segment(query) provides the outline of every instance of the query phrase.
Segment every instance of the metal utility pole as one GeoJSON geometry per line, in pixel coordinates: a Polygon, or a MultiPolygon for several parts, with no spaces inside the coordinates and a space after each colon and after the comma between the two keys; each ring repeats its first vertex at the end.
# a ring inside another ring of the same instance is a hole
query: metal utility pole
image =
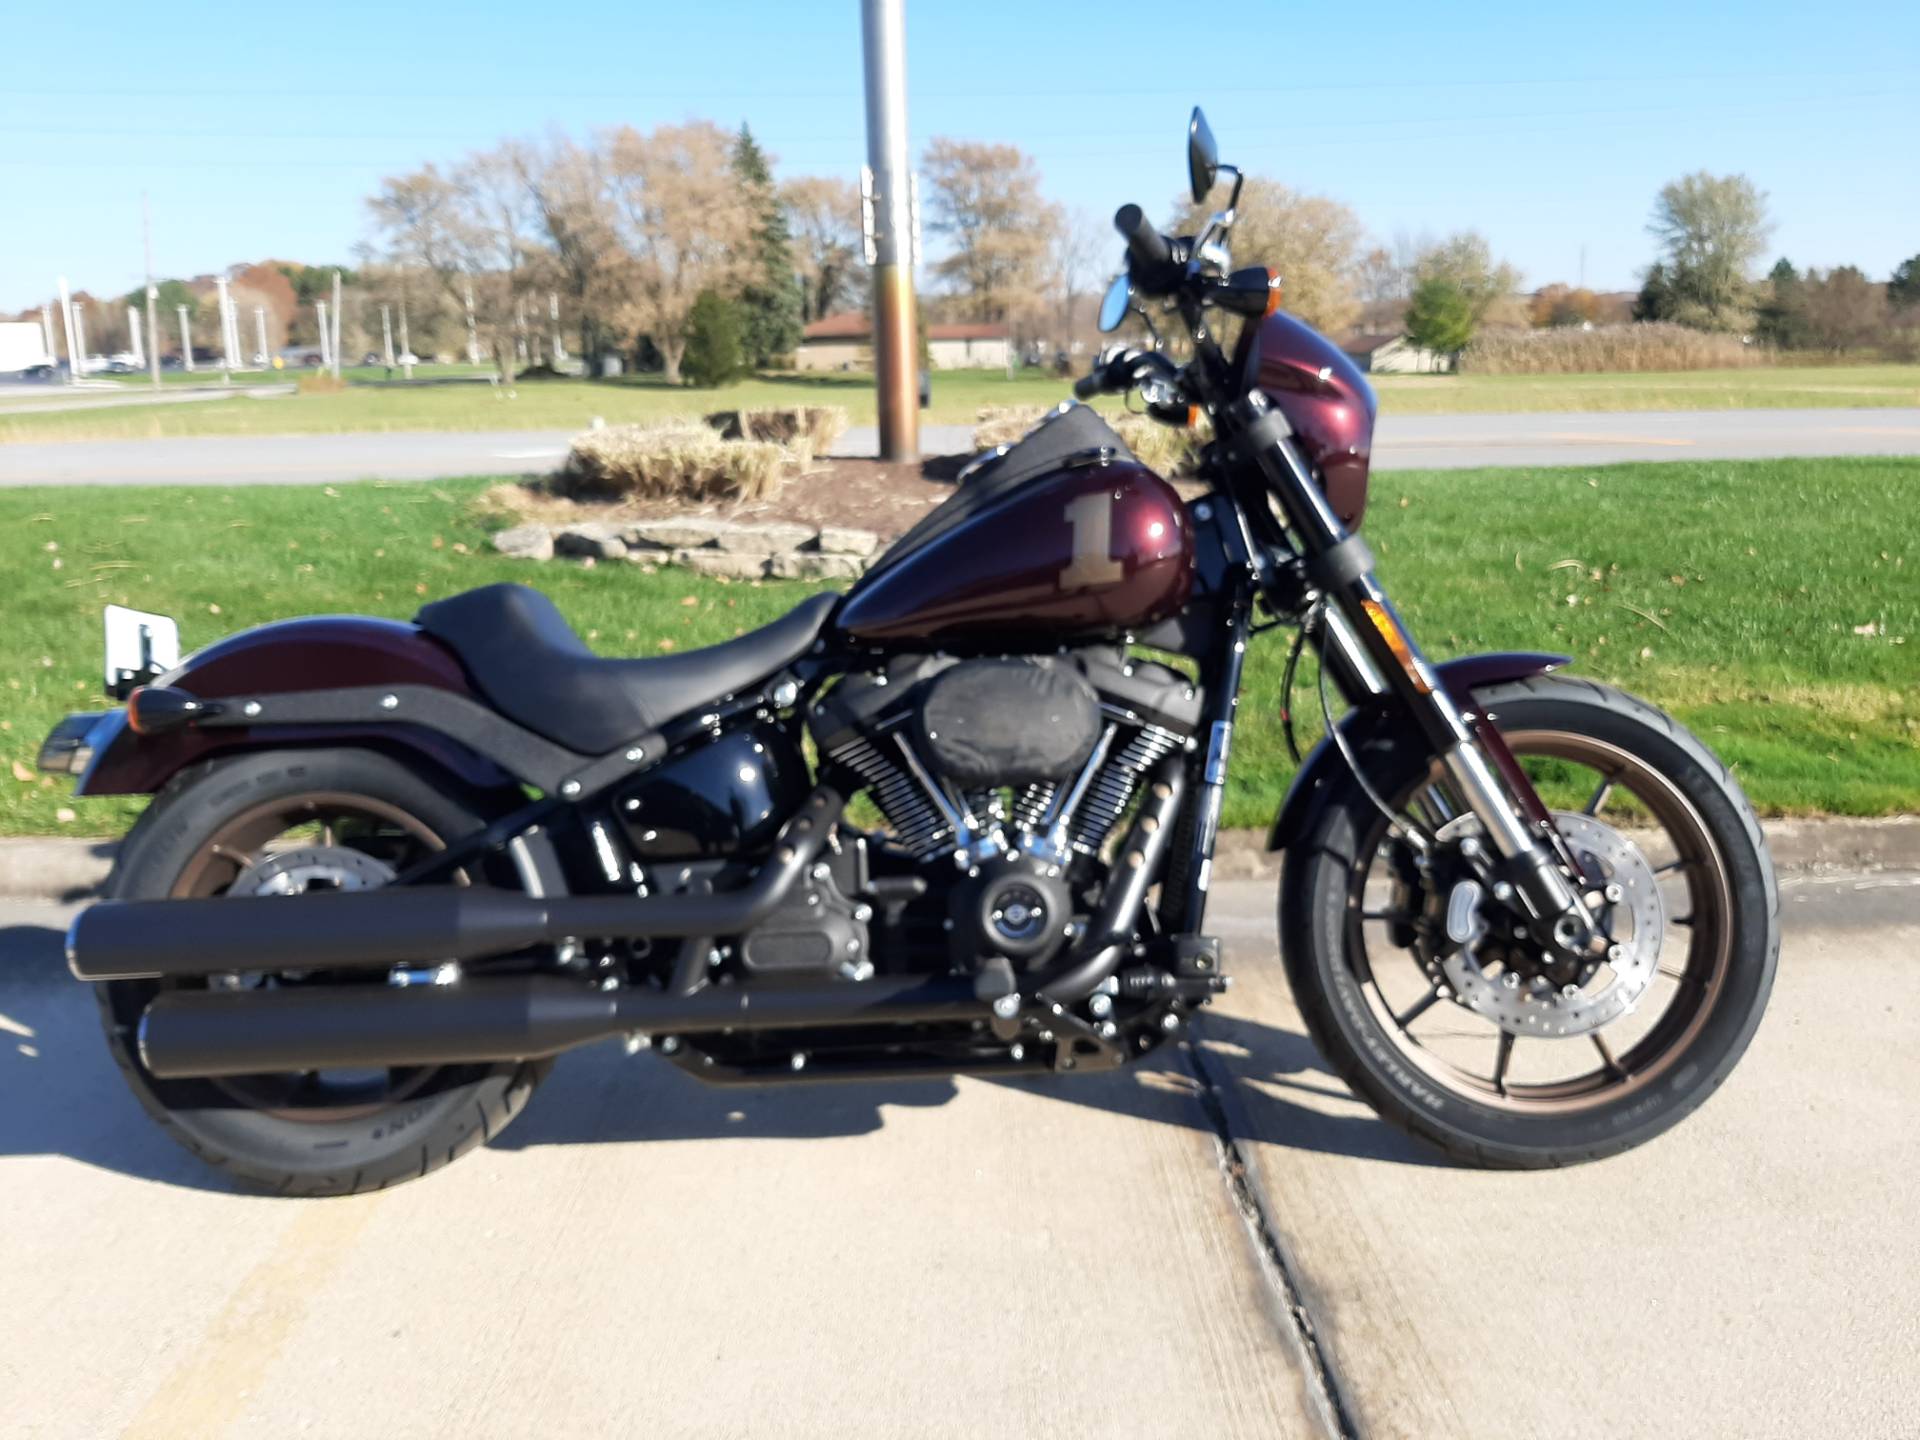
{"type": "Polygon", "coordinates": [[[342,282],[340,272],[336,269],[333,274],[332,287],[332,318],[331,347],[333,377],[338,380],[341,374],[340,335],[342,282]]]}
{"type": "Polygon", "coordinates": [[[550,292],[549,301],[549,313],[552,330],[552,359],[556,367],[565,357],[565,353],[560,322],[560,312],[557,292],[550,292]]]}
{"type": "Polygon", "coordinates": [[[903,0],[862,0],[869,185],[869,259],[873,273],[873,328],[881,459],[910,462],[919,458],[916,325],[911,228],[910,173],[907,144],[903,0]]]}
{"type": "Polygon", "coordinates": [[[145,352],[141,327],[141,318],[138,310],[132,306],[127,306],[126,311],[129,328],[130,348],[134,355],[136,363],[145,364],[145,352]]]}
{"type": "MultiPolygon", "coordinates": [[[[480,362],[480,349],[478,340],[474,297],[471,281],[465,283],[465,314],[468,339],[467,348],[469,364],[477,366],[480,362]]],[[[403,353],[407,353],[405,338],[405,307],[403,302],[402,307],[403,329],[403,338],[402,343],[403,353]]]]}
{"type": "Polygon", "coordinates": [[[404,378],[411,380],[413,359],[410,345],[406,304],[403,299],[400,306],[400,331],[401,359],[404,378]]]}
{"type": "Polygon", "coordinates": [[[81,367],[84,369],[88,352],[84,326],[84,306],[76,301],[72,306],[73,322],[73,338],[78,347],[81,367]]]}
{"type": "Polygon", "coordinates": [[[159,350],[160,342],[160,331],[157,313],[157,292],[153,272],[150,207],[147,194],[143,191],[142,199],[146,305],[146,329],[148,341],[148,361],[152,385],[158,387],[162,382],[159,350]]]}
{"type": "Polygon", "coordinates": [[[268,353],[268,343],[265,311],[263,306],[254,306],[256,325],[257,348],[262,369],[271,369],[271,362],[268,353]]]}
{"type": "Polygon", "coordinates": [[[188,314],[188,305],[182,304],[176,306],[181,337],[183,365],[186,373],[192,373],[195,369],[188,314]]]}
{"type": "Polygon", "coordinates": [[[75,345],[74,311],[66,278],[62,275],[58,281],[59,300],[69,364],[69,383],[76,383],[80,377],[81,369],[75,345]]]}
{"type": "Polygon", "coordinates": [[[233,365],[234,338],[232,332],[230,303],[227,278],[223,276],[216,278],[217,298],[220,323],[223,383],[230,384],[233,365]]]}
{"type": "Polygon", "coordinates": [[[40,311],[42,323],[44,351],[48,361],[52,362],[58,355],[51,319],[51,308],[43,304],[40,311]]]}
{"type": "Polygon", "coordinates": [[[331,341],[328,306],[327,301],[316,301],[315,305],[317,317],[322,368],[330,370],[332,366],[331,341]]]}
{"type": "Polygon", "coordinates": [[[381,309],[383,332],[383,352],[385,366],[390,370],[395,363],[390,305],[382,303],[381,309]]]}

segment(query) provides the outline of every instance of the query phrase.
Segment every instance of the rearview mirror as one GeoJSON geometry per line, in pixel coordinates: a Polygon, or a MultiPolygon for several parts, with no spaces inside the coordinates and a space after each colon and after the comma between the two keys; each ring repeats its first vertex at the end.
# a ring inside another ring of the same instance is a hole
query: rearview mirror
{"type": "Polygon", "coordinates": [[[1124,273],[1116,276],[1105,294],[1098,314],[1097,327],[1100,333],[1111,333],[1124,322],[1131,306],[1132,286],[1128,276],[1124,273]]]}
{"type": "Polygon", "coordinates": [[[1190,120],[1188,158],[1192,198],[1196,205],[1204,201],[1216,182],[1219,167],[1217,145],[1201,107],[1195,106],[1190,120]]]}

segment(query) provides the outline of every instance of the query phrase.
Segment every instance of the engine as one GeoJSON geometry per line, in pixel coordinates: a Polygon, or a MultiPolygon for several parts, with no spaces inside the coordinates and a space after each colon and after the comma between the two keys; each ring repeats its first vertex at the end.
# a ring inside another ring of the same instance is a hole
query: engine
{"type": "MultiPolygon", "coordinates": [[[[898,659],[884,671],[843,680],[813,711],[811,730],[827,768],[853,776],[885,816],[889,851],[927,880],[923,919],[938,923],[957,969],[1003,960],[1020,969],[1044,965],[1069,942],[1103,873],[1097,858],[1147,773],[1167,755],[1190,745],[1202,704],[1188,680],[1170,669],[1104,648],[1055,656],[960,660],[940,656],[898,659]]],[[[899,937],[909,945],[939,942],[929,935],[899,937]]]]}

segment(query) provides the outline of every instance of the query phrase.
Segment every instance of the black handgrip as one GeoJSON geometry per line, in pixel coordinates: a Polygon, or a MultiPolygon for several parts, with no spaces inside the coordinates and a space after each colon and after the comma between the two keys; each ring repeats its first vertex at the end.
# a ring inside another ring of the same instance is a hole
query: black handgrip
{"type": "Polygon", "coordinates": [[[1101,393],[1104,387],[1101,375],[1097,373],[1090,373],[1076,381],[1073,388],[1074,395],[1081,400],[1088,400],[1101,393]]]}
{"type": "Polygon", "coordinates": [[[1172,258],[1167,239],[1149,222],[1140,206],[1130,203],[1121,207],[1115,214],[1114,223],[1116,229],[1125,241],[1130,255],[1138,268],[1156,270],[1169,264],[1172,258]]]}

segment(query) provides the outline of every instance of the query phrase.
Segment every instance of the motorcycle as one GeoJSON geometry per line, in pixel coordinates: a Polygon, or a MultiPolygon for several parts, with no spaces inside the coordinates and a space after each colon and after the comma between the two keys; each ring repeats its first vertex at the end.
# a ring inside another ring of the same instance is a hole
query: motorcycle
{"type": "Polygon", "coordinates": [[[76,794],[154,796],[118,852],[108,896],[73,922],[68,962],[98,997],[107,1043],[138,1099],[180,1142],[244,1182],[288,1194],[364,1191],[428,1172],[501,1131],[564,1050],[617,1036],[713,1084],[935,1075],[1058,1076],[1123,1067],[1178,1039],[1229,981],[1204,922],[1247,647],[1278,625],[1294,631],[1284,690],[1310,648],[1326,735],[1305,759],[1274,823],[1283,964],[1307,1027],[1333,1069],[1386,1120],[1477,1166],[1548,1167],[1623,1152],[1676,1124],[1725,1078],[1756,1030],[1777,964],[1779,892],[1752,809],[1724,765],[1669,716],[1540,652],[1428,660],[1382,588],[1362,535],[1376,397],[1346,355],[1283,309],[1276,275],[1231,264],[1230,242],[1241,185],[1196,108],[1187,144],[1196,206],[1230,174],[1232,196],[1196,236],[1165,237],[1131,204],[1116,215],[1127,258],[1101,309],[1104,332],[1142,316],[1150,342],[1107,347],[1075,395],[1123,395],[1169,425],[1209,424],[1191,500],[1139,461],[1093,407],[1065,403],[1018,443],[973,459],[952,496],[901,537],[845,595],[816,594],[767,627],[705,650],[643,659],[597,659],[537,590],[497,584],[427,604],[412,623],[335,616],[267,624],[172,664],[159,616],[121,624],[112,674],[125,707],[66,719],[46,741],[42,767],[79,776],[76,794]],[[1183,362],[1160,344],[1152,313],[1182,320],[1192,340],[1183,362]]]}

